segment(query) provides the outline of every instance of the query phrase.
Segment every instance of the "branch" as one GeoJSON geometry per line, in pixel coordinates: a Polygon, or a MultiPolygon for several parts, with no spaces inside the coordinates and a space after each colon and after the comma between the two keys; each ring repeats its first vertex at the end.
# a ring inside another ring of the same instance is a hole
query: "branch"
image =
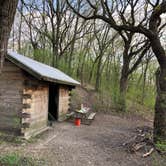
{"type": "Polygon", "coordinates": [[[160,5],[159,5],[155,7],[150,18],[149,27],[150,30],[154,32],[157,32],[157,29],[161,22],[160,19],[161,21],[160,15],[164,13],[166,13],[166,1],[164,0],[163,1],[160,5]]]}
{"type": "Polygon", "coordinates": [[[135,63],[131,68],[127,74],[130,75],[135,69],[136,71],[136,69],[142,60],[142,59],[146,53],[149,49],[150,48],[150,44],[148,44],[145,49],[144,49],[139,57],[135,63]]]}

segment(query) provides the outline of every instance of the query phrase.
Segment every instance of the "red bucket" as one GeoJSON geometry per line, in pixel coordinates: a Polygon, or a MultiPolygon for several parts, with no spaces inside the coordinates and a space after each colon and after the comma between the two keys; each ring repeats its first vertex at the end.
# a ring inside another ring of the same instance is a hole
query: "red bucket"
{"type": "Polygon", "coordinates": [[[81,123],[81,119],[80,118],[76,118],[75,120],[75,124],[76,126],[80,126],[81,123]]]}

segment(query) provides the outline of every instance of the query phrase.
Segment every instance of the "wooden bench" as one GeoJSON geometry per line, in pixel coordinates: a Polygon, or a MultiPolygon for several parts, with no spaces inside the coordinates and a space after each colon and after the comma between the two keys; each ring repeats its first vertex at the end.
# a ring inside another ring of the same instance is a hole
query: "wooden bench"
{"type": "Polygon", "coordinates": [[[87,119],[89,120],[93,120],[96,114],[97,113],[92,112],[92,114],[91,112],[87,119]]]}

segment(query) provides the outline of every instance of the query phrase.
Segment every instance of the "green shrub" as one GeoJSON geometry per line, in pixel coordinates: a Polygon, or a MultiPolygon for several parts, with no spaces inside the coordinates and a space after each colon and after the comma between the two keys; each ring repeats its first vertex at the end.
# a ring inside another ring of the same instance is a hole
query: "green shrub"
{"type": "Polygon", "coordinates": [[[8,166],[13,165],[18,165],[20,158],[18,154],[14,153],[10,154],[9,154],[2,156],[0,156],[0,163],[6,165],[10,165],[8,166]]]}
{"type": "Polygon", "coordinates": [[[166,151],[166,141],[162,142],[164,141],[159,141],[156,143],[156,147],[160,150],[165,153],[166,151]]]}
{"type": "Polygon", "coordinates": [[[0,156],[0,165],[9,166],[36,166],[38,165],[37,162],[33,159],[34,158],[21,156],[17,153],[11,153],[9,154],[5,154],[7,155],[0,156]]]}

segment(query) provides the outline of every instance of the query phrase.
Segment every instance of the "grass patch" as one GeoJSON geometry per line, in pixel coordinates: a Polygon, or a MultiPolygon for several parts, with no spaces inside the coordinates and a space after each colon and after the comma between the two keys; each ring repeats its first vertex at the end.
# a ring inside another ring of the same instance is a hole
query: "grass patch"
{"type": "Polygon", "coordinates": [[[36,166],[43,165],[44,163],[44,161],[38,160],[35,159],[30,157],[26,157],[22,156],[17,153],[10,153],[12,154],[8,154],[0,156],[0,165],[7,166],[36,166]]]}
{"type": "Polygon", "coordinates": [[[159,141],[156,143],[156,147],[162,152],[166,153],[166,141],[162,142],[164,141],[159,141]]]}
{"type": "Polygon", "coordinates": [[[19,156],[17,155],[19,154],[6,154],[8,155],[0,156],[0,163],[6,165],[18,165],[20,160],[19,156]]]}

